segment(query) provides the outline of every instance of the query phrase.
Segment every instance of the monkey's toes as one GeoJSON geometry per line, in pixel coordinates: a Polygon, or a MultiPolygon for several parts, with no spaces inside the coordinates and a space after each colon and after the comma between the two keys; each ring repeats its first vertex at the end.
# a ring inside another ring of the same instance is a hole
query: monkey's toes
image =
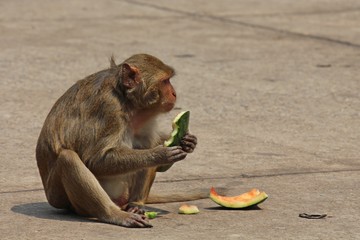
{"type": "Polygon", "coordinates": [[[141,214],[139,215],[144,215],[145,211],[142,207],[135,206],[131,206],[127,208],[126,211],[132,213],[141,214]]]}
{"type": "Polygon", "coordinates": [[[139,214],[133,214],[133,212],[130,216],[123,221],[123,226],[131,228],[149,228],[153,226],[148,222],[148,221],[145,216],[137,215],[139,214]]]}

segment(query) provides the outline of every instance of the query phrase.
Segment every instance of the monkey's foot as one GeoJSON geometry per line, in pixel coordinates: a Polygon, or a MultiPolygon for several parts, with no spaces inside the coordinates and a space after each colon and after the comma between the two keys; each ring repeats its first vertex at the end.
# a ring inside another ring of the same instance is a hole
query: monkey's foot
{"type": "Polygon", "coordinates": [[[125,211],[132,213],[143,215],[145,214],[145,211],[144,206],[139,205],[131,203],[126,207],[125,211]]]}
{"type": "Polygon", "coordinates": [[[125,212],[120,210],[120,212],[114,213],[113,213],[109,216],[98,219],[100,220],[109,223],[125,227],[132,228],[148,228],[153,226],[148,222],[148,221],[145,215],[140,215],[135,213],[125,212]]]}
{"type": "Polygon", "coordinates": [[[119,225],[126,227],[133,228],[148,228],[153,226],[148,222],[148,221],[144,215],[134,214],[136,213],[130,213],[129,217],[125,218],[119,225]]]}

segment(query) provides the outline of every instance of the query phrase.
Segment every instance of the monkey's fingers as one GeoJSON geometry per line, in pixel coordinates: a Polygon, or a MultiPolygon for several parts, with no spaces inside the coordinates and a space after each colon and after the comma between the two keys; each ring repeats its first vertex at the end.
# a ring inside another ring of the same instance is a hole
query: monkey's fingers
{"type": "Polygon", "coordinates": [[[194,143],[196,146],[197,142],[197,138],[196,136],[189,133],[188,133],[181,139],[184,140],[194,143]]]}
{"type": "Polygon", "coordinates": [[[147,220],[145,216],[143,216],[136,214],[131,214],[130,217],[126,218],[123,223],[123,226],[131,228],[148,228],[153,226],[147,221],[147,220]]]}
{"type": "Polygon", "coordinates": [[[190,134],[186,134],[182,139],[180,143],[181,147],[182,145],[183,150],[189,153],[193,152],[197,144],[197,140],[196,136],[190,134]]]}
{"type": "Polygon", "coordinates": [[[194,150],[196,146],[196,143],[183,139],[180,144],[183,150],[188,153],[192,153],[194,150]]]}
{"type": "Polygon", "coordinates": [[[167,152],[167,156],[168,160],[170,163],[179,161],[185,159],[186,155],[187,157],[187,152],[183,151],[181,146],[175,146],[173,147],[169,147],[167,152]]]}

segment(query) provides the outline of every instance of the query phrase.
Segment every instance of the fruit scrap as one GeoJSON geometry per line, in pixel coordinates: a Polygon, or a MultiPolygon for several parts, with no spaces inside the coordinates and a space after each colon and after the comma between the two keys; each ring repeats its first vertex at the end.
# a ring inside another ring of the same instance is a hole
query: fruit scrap
{"type": "MultiPolygon", "coordinates": [[[[186,134],[188,132],[189,124],[190,112],[188,111],[183,111],[178,114],[174,119],[172,123],[172,129],[173,129],[169,138],[164,142],[164,146],[169,147],[175,146],[179,146],[182,139],[186,134]]],[[[173,164],[172,162],[171,164],[167,164],[162,166],[159,166],[157,170],[159,172],[164,172],[168,170],[173,164]]]]}
{"type": "Polygon", "coordinates": [[[231,208],[244,208],[256,205],[261,203],[265,201],[268,197],[268,196],[265,192],[261,192],[257,189],[253,189],[250,191],[237,196],[230,197],[226,196],[222,196],[217,193],[213,187],[212,187],[210,191],[210,198],[216,203],[224,207],[231,208]]]}
{"type": "Polygon", "coordinates": [[[149,212],[145,212],[145,216],[150,219],[156,218],[157,216],[157,212],[147,211],[149,212]]]}
{"type": "Polygon", "coordinates": [[[177,213],[182,214],[196,214],[200,212],[197,206],[193,205],[189,205],[185,204],[181,206],[180,205],[179,212],[177,213]]]}
{"type": "Polygon", "coordinates": [[[168,147],[172,146],[176,146],[180,145],[180,142],[183,137],[184,137],[188,130],[189,121],[190,113],[189,111],[182,111],[184,112],[180,112],[175,118],[172,123],[172,126],[173,130],[169,139],[164,142],[164,145],[168,147]]]}

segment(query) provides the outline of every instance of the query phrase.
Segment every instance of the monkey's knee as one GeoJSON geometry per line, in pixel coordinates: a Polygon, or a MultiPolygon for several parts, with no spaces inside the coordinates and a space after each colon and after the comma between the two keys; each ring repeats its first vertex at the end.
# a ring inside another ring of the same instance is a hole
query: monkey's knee
{"type": "Polygon", "coordinates": [[[69,209],[70,207],[70,203],[65,190],[61,182],[60,178],[56,179],[55,180],[52,176],[53,182],[46,187],[45,190],[46,197],[49,204],[55,208],[62,209],[69,209]]]}
{"type": "Polygon", "coordinates": [[[67,170],[72,168],[70,167],[74,167],[74,165],[83,164],[77,153],[71,150],[63,149],[60,153],[57,160],[57,165],[63,169],[64,168],[67,170]]]}
{"type": "Polygon", "coordinates": [[[59,209],[70,209],[71,207],[71,205],[65,193],[65,194],[61,196],[59,195],[55,196],[50,194],[51,195],[46,194],[47,199],[49,204],[53,207],[59,209]]]}
{"type": "Polygon", "coordinates": [[[67,176],[71,171],[75,169],[80,159],[76,153],[70,150],[62,150],[59,155],[54,166],[52,168],[50,172],[46,183],[45,190],[46,197],[50,205],[56,208],[63,209],[67,209],[71,208],[71,204],[64,185],[63,180],[67,178],[67,176]]]}

